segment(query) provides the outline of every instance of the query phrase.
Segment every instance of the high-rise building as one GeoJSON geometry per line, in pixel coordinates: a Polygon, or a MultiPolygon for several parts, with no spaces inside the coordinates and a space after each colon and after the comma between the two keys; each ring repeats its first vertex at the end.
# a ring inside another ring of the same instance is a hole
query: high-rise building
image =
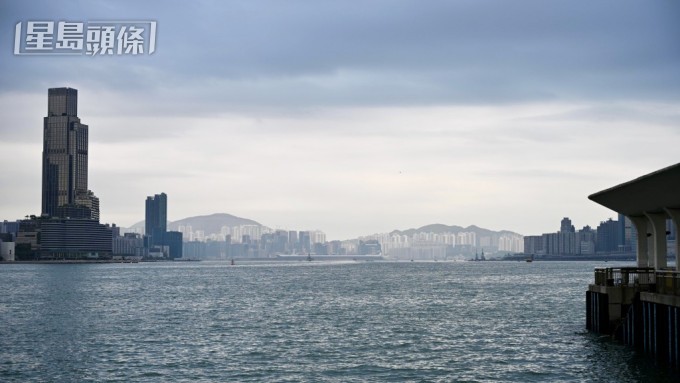
{"type": "Polygon", "coordinates": [[[50,88],[48,92],[48,115],[44,118],[43,137],[42,214],[55,217],[63,217],[68,214],[82,218],[99,219],[99,202],[92,192],[88,190],[88,125],[82,124],[77,114],[77,90],[72,88],[50,88]]]}
{"type": "Polygon", "coordinates": [[[576,239],[577,249],[578,253],[586,255],[595,253],[596,246],[597,234],[591,227],[587,225],[577,232],[577,241],[576,239]]]}
{"type": "Polygon", "coordinates": [[[18,257],[25,259],[61,259],[106,258],[111,256],[113,231],[111,227],[99,224],[99,199],[88,188],[88,126],[81,123],[77,113],[77,90],[72,88],[50,88],[48,92],[48,114],[44,119],[43,136],[42,215],[21,221],[17,235],[18,257]]]}
{"type": "Polygon", "coordinates": [[[299,250],[299,246],[298,233],[297,231],[292,230],[288,232],[288,237],[289,235],[288,241],[290,248],[291,252],[294,253],[298,250],[299,250]]]}
{"type": "Polygon", "coordinates": [[[561,224],[560,232],[567,233],[567,232],[574,233],[575,233],[575,228],[572,224],[571,220],[567,217],[566,217],[562,219],[561,224]]]}
{"type": "Polygon", "coordinates": [[[146,201],[145,216],[145,223],[146,245],[148,249],[157,248],[166,249],[167,251],[163,250],[166,256],[173,259],[182,257],[182,233],[177,231],[167,231],[167,195],[162,193],[147,197],[146,201]]]}
{"type": "Polygon", "coordinates": [[[609,220],[601,222],[597,229],[596,251],[606,253],[615,252],[620,250],[620,230],[618,221],[613,220],[610,218],[609,220]]]}
{"type": "Polygon", "coordinates": [[[308,231],[300,231],[299,234],[300,251],[305,254],[309,253],[311,250],[311,239],[310,232],[308,231]]]}
{"type": "Polygon", "coordinates": [[[146,201],[145,216],[145,234],[150,237],[153,233],[154,229],[164,232],[167,232],[167,197],[166,193],[156,194],[157,195],[147,197],[146,201]]]}

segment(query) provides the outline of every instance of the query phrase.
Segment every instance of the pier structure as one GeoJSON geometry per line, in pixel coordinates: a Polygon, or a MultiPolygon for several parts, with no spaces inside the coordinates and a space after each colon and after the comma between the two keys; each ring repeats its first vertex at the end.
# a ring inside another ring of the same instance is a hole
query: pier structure
{"type": "Polygon", "coordinates": [[[591,331],[612,336],[675,367],[680,368],[680,272],[678,268],[678,260],[680,253],[680,241],[675,241],[676,266],[669,268],[667,241],[666,220],[671,219],[677,233],[680,226],[680,163],[591,195],[589,199],[628,217],[635,226],[637,243],[636,250],[637,267],[601,268],[596,269],[594,283],[589,285],[586,295],[586,328],[591,331]]]}

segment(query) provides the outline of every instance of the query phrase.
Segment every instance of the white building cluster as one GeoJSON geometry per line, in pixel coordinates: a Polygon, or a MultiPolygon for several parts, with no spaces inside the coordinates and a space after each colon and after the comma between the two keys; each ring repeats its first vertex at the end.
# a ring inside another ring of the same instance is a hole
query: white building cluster
{"type": "Polygon", "coordinates": [[[517,235],[503,235],[499,237],[498,248],[499,252],[503,252],[520,253],[524,251],[524,245],[523,236],[517,235]]]}
{"type": "Polygon", "coordinates": [[[256,225],[222,226],[220,233],[205,234],[204,230],[196,230],[194,231],[191,225],[180,225],[177,230],[183,233],[184,242],[199,241],[197,242],[218,241],[225,241],[229,235],[231,239],[231,243],[242,243],[244,236],[253,240],[259,240],[263,234],[273,233],[272,229],[264,226],[256,225]]]}
{"type": "Polygon", "coordinates": [[[444,258],[452,253],[467,255],[474,254],[475,251],[485,251],[489,253],[498,252],[522,252],[524,247],[523,235],[509,233],[495,234],[487,236],[478,236],[476,232],[470,231],[437,233],[431,232],[417,232],[411,235],[383,233],[360,238],[362,240],[377,240],[380,244],[385,255],[400,258],[406,257],[419,258],[444,258]]]}

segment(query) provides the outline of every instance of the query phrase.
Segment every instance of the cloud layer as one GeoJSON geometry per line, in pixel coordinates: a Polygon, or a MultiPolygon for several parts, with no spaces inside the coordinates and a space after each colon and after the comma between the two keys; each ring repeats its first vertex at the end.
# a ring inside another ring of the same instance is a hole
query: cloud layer
{"type": "Polygon", "coordinates": [[[14,182],[1,184],[3,218],[14,219],[39,210],[41,127],[46,111],[46,87],[69,86],[79,89],[81,119],[91,126],[90,187],[101,197],[103,219],[126,225],[142,219],[144,196],[164,191],[170,195],[172,219],[204,213],[227,212],[251,218],[272,226],[325,229],[333,239],[436,222],[514,230],[528,234],[554,229],[561,216],[571,215],[577,225],[594,224],[612,214],[585,199],[588,194],[675,162],[679,136],[680,54],[679,3],[664,1],[547,2],[543,1],[379,1],[357,2],[308,1],[146,2],[109,1],[68,3],[44,1],[28,4],[0,2],[0,86],[0,111],[4,117],[0,149],[7,156],[0,168],[14,182]],[[139,57],[21,57],[12,55],[14,24],[34,20],[150,19],[159,22],[157,53],[139,57]]]}

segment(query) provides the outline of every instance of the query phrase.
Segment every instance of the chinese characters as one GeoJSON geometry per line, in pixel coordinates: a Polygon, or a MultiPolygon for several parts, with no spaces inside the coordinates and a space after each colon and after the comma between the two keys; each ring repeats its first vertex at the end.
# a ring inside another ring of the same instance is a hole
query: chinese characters
{"type": "Polygon", "coordinates": [[[48,54],[69,55],[106,56],[119,55],[134,55],[153,54],[155,50],[156,36],[156,21],[91,21],[87,22],[71,21],[27,21],[25,27],[23,22],[16,23],[14,51],[14,55],[44,55],[48,54]]]}

